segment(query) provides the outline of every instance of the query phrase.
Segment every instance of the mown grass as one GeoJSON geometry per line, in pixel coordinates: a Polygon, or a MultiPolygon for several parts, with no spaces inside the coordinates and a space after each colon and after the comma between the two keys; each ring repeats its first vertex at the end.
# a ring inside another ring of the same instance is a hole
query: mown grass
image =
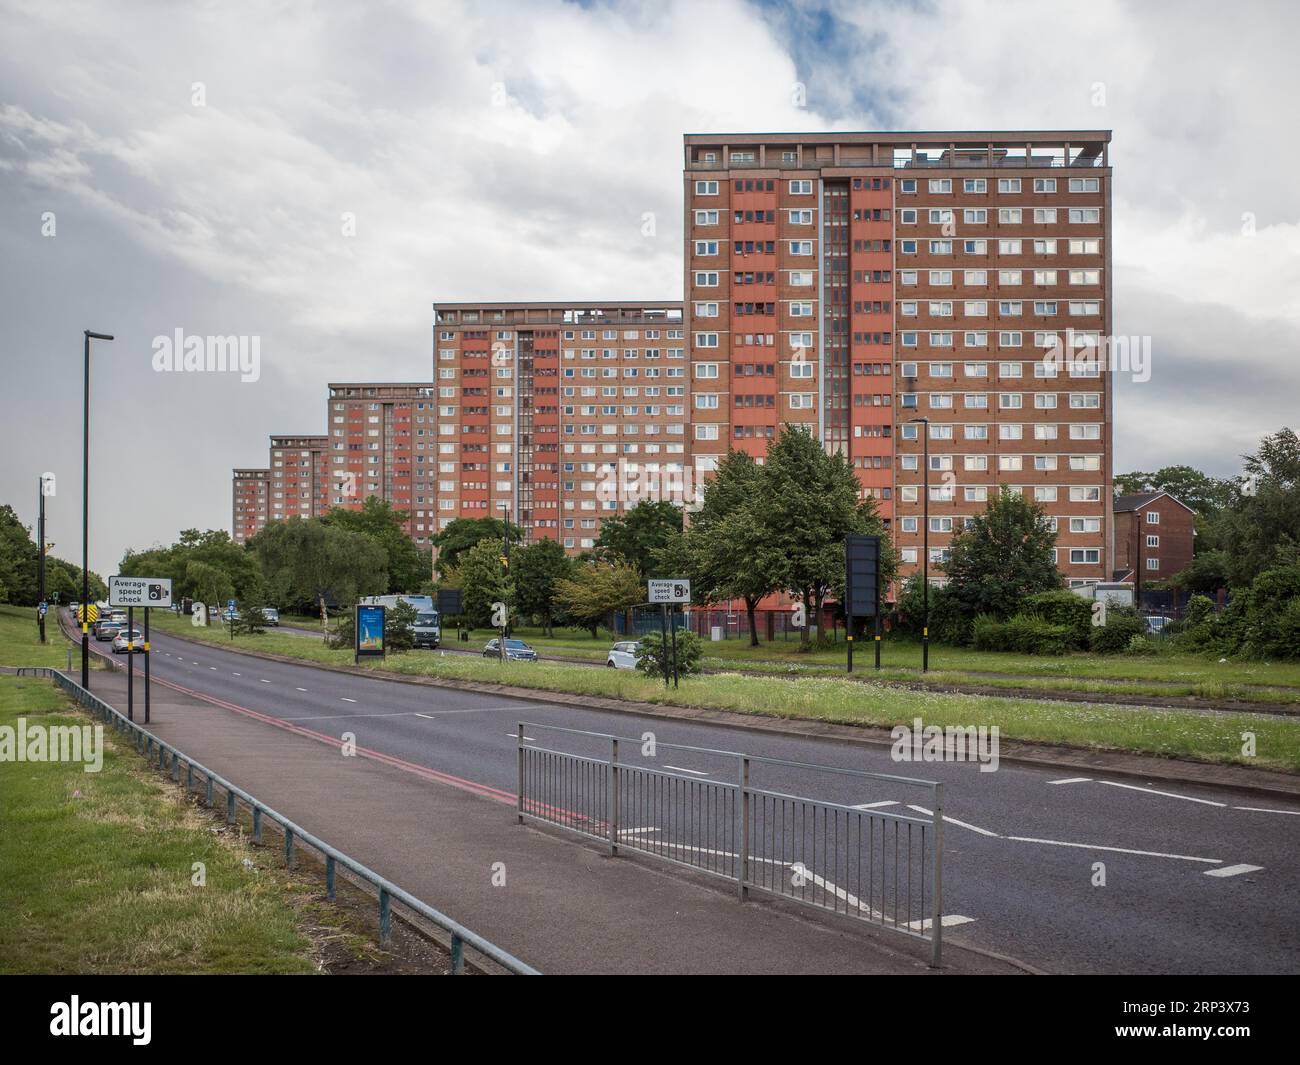
{"type": "MultiPolygon", "coordinates": [[[[103,770],[88,774],[80,762],[0,762],[0,973],[312,973],[311,943],[298,929],[299,916],[287,895],[293,888],[273,870],[244,867],[253,851],[215,833],[172,787],[149,772],[133,749],[115,744],[112,730],[105,730],[103,770]],[[206,886],[192,884],[195,862],[205,866],[206,886]]],[[[15,726],[20,715],[31,725],[85,725],[93,720],[77,712],[49,681],[0,676],[0,726],[15,726]]]]}
{"type": "MultiPolygon", "coordinates": [[[[46,619],[46,645],[39,644],[35,608],[1,605],[0,610],[0,666],[40,666],[63,668],[67,663],[68,642],[61,633],[57,616],[52,609],[46,619]]],[[[80,661],[74,653],[74,664],[80,661]]]]}
{"type": "MultiPolygon", "coordinates": [[[[918,691],[828,677],[791,677],[776,685],[763,675],[738,672],[688,678],[677,691],[630,671],[582,669],[544,663],[500,663],[486,658],[411,651],[363,667],[446,679],[510,684],[529,688],[672,705],[685,705],[785,718],[801,718],[858,725],[889,726],[921,717],[927,724],[998,725],[1004,739],[1017,739],[1300,770],[1300,721],[1252,714],[1202,714],[1189,711],[1142,709],[1003,697],[918,691]],[[1242,755],[1244,731],[1256,735],[1257,755],[1250,759],[1242,755]]],[[[271,632],[237,639],[236,646],[337,666],[352,663],[351,651],[330,649],[320,641],[271,632]]],[[[195,628],[182,619],[165,618],[159,628],[229,647],[230,637],[214,629],[195,628]]]]}

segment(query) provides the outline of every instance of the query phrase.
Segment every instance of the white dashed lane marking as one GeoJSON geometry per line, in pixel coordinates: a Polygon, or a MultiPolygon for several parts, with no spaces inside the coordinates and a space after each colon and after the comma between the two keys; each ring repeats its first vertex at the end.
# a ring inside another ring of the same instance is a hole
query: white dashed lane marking
{"type": "Polygon", "coordinates": [[[1099,781],[1099,783],[1109,786],[1142,792],[1155,795],[1183,800],[1221,808],[1227,807],[1225,803],[1143,787],[1111,781],[1099,781]]]}
{"type": "Polygon", "coordinates": [[[1262,867],[1246,864],[1237,864],[1231,866],[1205,871],[1204,875],[1218,877],[1229,877],[1262,870],[1262,867]]]}
{"type": "Polygon", "coordinates": [[[1048,783],[1052,785],[1060,785],[1087,782],[1092,778],[1075,777],[1073,778],[1067,778],[1050,781],[1048,783]]]}

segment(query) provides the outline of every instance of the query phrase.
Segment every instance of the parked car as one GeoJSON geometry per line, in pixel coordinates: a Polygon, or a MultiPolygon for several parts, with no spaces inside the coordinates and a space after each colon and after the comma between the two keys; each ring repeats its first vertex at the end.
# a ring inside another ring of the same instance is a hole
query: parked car
{"type": "Polygon", "coordinates": [[[143,653],[144,649],[141,630],[135,629],[124,629],[118,631],[112,642],[112,650],[113,654],[126,653],[143,653]],[[132,648],[129,641],[134,641],[134,647],[132,648]]]}
{"type": "Polygon", "coordinates": [[[607,656],[606,666],[610,668],[625,669],[636,669],[636,654],[639,647],[639,641],[622,641],[614,644],[607,656]]]}
{"type": "Polygon", "coordinates": [[[262,612],[266,625],[278,627],[280,622],[277,608],[269,607],[264,607],[262,612]]]}
{"type": "MultiPolygon", "coordinates": [[[[505,656],[508,661],[536,661],[538,657],[537,652],[521,640],[507,639],[505,643],[505,656]]],[[[500,657],[499,639],[494,638],[488,642],[483,651],[483,656],[495,658],[500,657]]]]}
{"type": "Polygon", "coordinates": [[[1162,615],[1151,615],[1144,618],[1147,633],[1155,635],[1161,633],[1166,625],[1175,620],[1170,617],[1162,615]]]}

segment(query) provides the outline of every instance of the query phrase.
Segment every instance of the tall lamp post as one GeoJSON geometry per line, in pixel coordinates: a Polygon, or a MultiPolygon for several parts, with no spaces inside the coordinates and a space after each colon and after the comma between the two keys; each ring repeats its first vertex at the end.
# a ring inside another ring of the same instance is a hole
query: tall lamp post
{"type": "Polygon", "coordinates": [[[924,416],[910,419],[910,423],[923,425],[923,463],[924,469],[923,494],[923,622],[922,645],[922,672],[928,671],[929,616],[928,571],[929,548],[928,543],[929,517],[929,454],[928,450],[929,434],[929,418],[924,416]]]}
{"type": "Polygon", "coordinates": [[[114,336],[84,330],[83,403],[83,535],[81,604],[83,608],[81,627],[81,684],[84,689],[89,689],[89,662],[88,609],[89,599],[88,560],[89,438],[90,340],[112,341],[114,336]]]}
{"type": "MultiPolygon", "coordinates": [[[[506,502],[497,505],[504,512],[503,529],[503,567],[506,579],[509,580],[509,561],[510,531],[509,527],[510,503],[506,502]]],[[[505,604],[505,609],[499,642],[499,661],[503,664],[506,660],[506,642],[508,627],[509,604],[507,600],[505,604]]]]}
{"type": "Polygon", "coordinates": [[[41,644],[46,644],[45,615],[42,609],[46,601],[46,550],[45,517],[46,475],[42,474],[39,479],[38,514],[38,617],[39,640],[41,644]]]}

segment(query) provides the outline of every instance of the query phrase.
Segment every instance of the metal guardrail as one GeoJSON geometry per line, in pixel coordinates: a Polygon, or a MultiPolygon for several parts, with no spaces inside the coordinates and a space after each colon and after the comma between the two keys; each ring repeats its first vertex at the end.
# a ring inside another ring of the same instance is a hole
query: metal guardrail
{"type": "Polygon", "coordinates": [[[621,847],[736,882],[741,900],[753,889],[931,941],[931,965],[940,965],[942,946],[942,786],[939,782],[655,741],[653,765],[620,759],[620,743],[640,752],[643,740],[522,721],[519,725],[517,817],[557,826],[607,844],[615,855],[621,847]],[[787,794],[774,788],[756,786],[751,775],[756,767],[823,773],[926,790],[930,796],[922,817],[787,794]],[[735,765],[734,780],[695,775],[662,762],[661,751],[690,752],[735,765]],[[588,747],[608,751],[585,754],[539,745],[527,732],[539,729],[581,738],[588,747]]]}
{"type": "Polygon", "coordinates": [[[170,771],[172,780],[179,780],[180,765],[184,764],[186,791],[193,790],[196,774],[206,785],[206,805],[213,808],[216,788],[226,794],[226,823],[234,823],[239,800],[251,810],[253,843],[261,844],[263,822],[269,819],[283,830],[286,865],[292,865],[295,842],[300,841],[325,856],[327,898],[334,900],[337,869],[340,865],[378,890],[380,945],[387,945],[391,936],[391,910],[394,900],[451,935],[451,975],[464,974],[464,949],[467,945],[516,975],[541,975],[538,971],[297,825],[228,780],[168,744],[59,671],[45,671],[81,705],[133,739],[137,749],[152,763],[156,752],[157,768],[170,771]]]}

